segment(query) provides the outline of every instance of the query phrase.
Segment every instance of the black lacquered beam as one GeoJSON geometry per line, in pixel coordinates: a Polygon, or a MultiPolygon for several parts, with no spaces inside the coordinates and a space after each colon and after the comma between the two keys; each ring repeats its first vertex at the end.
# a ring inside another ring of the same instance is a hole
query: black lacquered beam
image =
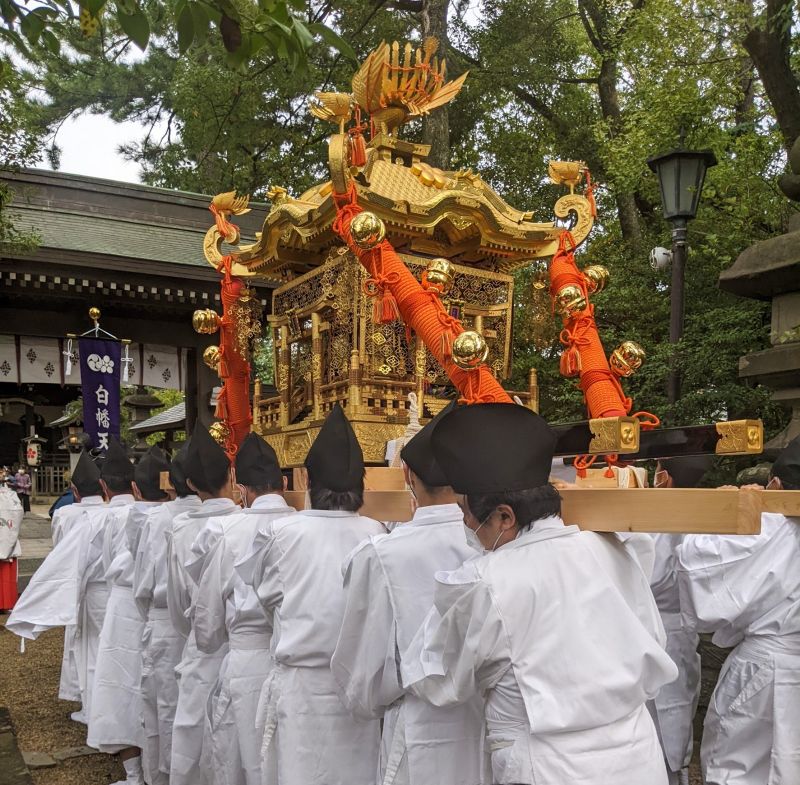
{"type": "MultiPolygon", "coordinates": [[[[707,425],[685,426],[639,431],[639,449],[633,453],[619,450],[621,459],[627,462],[669,457],[722,454],[757,454],[763,451],[763,427],[759,420],[741,420],[707,425]]],[[[575,423],[553,425],[557,437],[556,456],[563,457],[599,452],[590,446],[595,436],[588,420],[575,423]]],[[[618,452],[610,447],[604,452],[618,452]]]]}

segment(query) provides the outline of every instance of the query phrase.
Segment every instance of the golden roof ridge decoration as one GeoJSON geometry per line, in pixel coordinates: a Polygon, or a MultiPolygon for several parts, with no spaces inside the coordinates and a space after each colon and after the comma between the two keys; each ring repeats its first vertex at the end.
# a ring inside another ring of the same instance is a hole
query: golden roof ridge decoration
{"type": "MultiPolygon", "coordinates": [[[[352,79],[352,93],[317,93],[311,111],[315,117],[338,124],[338,131],[329,138],[329,166],[332,179],[311,188],[296,199],[283,188],[273,185],[268,195],[273,206],[253,244],[234,247],[231,252],[237,270],[275,281],[287,281],[322,264],[329,249],[340,242],[331,227],[336,215],[331,191],[345,192],[352,182],[357,190],[359,203],[383,219],[390,241],[422,255],[444,256],[459,264],[507,273],[555,253],[562,228],[557,222],[536,222],[532,213],[513,208],[473,171],[444,172],[425,162],[429,147],[398,138],[399,126],[451,101],[459,92],[467,74],[446,82],[446,62],[435,57],[438,41],[429,38],[417,49],[406,43],[401,59],[400,43],[381,43],[366,59],[352,79]],[[359,133],[360,112],[368,113],[374,130],[363,166],[353,166],[350,158],[351,132],[359,133]]],[[[547,170],[552,181],[571,189],[553,205],[557,221],[573,220],[571,233],[578,244],[587,237],[594,223],[592,204],[576,188],[584,178],[585,166],[581,161],[551,161],[547,170]]],[[[204,246],[207,260],[216,267],[223,255],[222,243],[230,243],[215,226],[208,230],[204,246]]],[[[224,204],[238,205],[228,194],[224,204]]]]}

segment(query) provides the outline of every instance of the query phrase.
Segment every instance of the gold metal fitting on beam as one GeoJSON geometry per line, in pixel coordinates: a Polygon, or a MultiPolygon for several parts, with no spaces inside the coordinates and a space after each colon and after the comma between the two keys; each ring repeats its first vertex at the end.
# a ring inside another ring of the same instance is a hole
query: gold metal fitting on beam
{"type": "Polygon", "coordinates": [[[715,450],[716,454],[721,455],[750,454],[760,454],[763,450],[763,423],[759,420],[740,420],[736,421],[719,422],[714,425],[720,437],[715,450]]]}
{"type": "Polygon", "coordinates": [[[589,419],[589,426],[592,436],[589,446],[589,454],[635,453],[639,451],[640,423],[635,417],[613,417],[589,419]]]}

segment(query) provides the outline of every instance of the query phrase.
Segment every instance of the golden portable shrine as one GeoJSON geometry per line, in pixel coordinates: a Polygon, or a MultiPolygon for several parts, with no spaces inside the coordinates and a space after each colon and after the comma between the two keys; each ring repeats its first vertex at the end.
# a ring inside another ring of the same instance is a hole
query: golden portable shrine
{"type": "Polygon", "coordinates": [[[204,358],[224,382],[212,431],[231,456],[251,426],[273,445],[284,468],[300,466],[327,413],[339,402],[351,421],[369,465],[385,465],[387,445],[406,434],[410,419],[432,417],[455,395],[466,401],[513,401],[538,409],[538,387],[532,370],[528,390],[506,392],[499,383],[510,374],[515,271],[535,263],[546,268],[553,311],[563,320],[561,374],[577,381],[584,394],[589,417],[585,422],[557,426],[559,455],[604,455],[612,464],[620,455],[630,459],[711,452],[733,454],[761,452],[763,437],[761,422],[748,420],[685,428],[658,428],[658,417],[635,410],[621,383],[641,366],[645,350],[628,340],[606,355],[594,319],[592,296],[608,283],[608,271],[599,265],[578,269],[573,252],[591,232],[596,214],[589,172],[582,162],[551,161],[549,178],[565,190],[552,209],[556,220],[538,223],[533,215],[510,206],[473,170],[443,171],[426,163],[429,147],[399,138],[402,125],[453,99],[467,75],[447,82],[445,63],[435,57],[437,42],[429,39],[419,48],[383,43],[370,54],[352,79],[352,93],[317,93],[313,115],[338,127],[328,141],[330,179],[294,198],[277,185],[267,193],[273,205],[254,243],[242,246],[233,217],[247,211],[247,198],[228,193],[215,196],[210,209],[216,219],[203,244],[207,260],[221,273],[223,313],[196,311],[193,325],[199,332],[220,333],[220,344],[209,347],[204,358]],[[251,402],[249,361],[252,341],[261,337],[261,315],[246,282],[256,276],[277,282],[267,323],[274,349],[276,396],[265,397],[257,380],[251,402]]]}

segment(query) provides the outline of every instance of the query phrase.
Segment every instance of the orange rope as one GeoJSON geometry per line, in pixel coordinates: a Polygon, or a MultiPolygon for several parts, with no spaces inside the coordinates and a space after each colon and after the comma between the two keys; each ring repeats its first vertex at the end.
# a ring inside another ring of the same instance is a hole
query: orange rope
{"type": "Polygon", "coordinates": [[[557,294],[564,286],[571,285],[579,288],[587,302],[587,308],[564,319],[564,329],[561,335],[561,341],[567,347],[568,357],[562,364],[562,370],[574,370],[580,374],[580,387],[584,394],[590,418],[625,416],[633,404],[624,394],[618,381],[610,369],[594,318],[594,308],[588,301],[589,297],[585,279],[577,267],[573,252],[576,244],[570,232],[564,230],[559,241],[559,247],[550,264],[551,294],[555,301],[557,294]]]}
{"type": "Polygon", "coordinates": [[[332,227],[347,243],[375,282],[375,288],[382,287],[384,293],[391,296],[404,323],[413,329],[446,372],[467,403],[498,402],[512,403],[510,396],[501,386],[487,366],[483,365],[469,372],[459,368],[452,360],[452,340],[464,330],[463,325],[447,313],[435,293],[425,291],[396,253],[387,239],[371,250],[361,250],[353,243],[349,229],[352,218],[363,210],[358,204],[355,185],[352,181],[346,194],[332,194],[338,211],[332,227]]]}

